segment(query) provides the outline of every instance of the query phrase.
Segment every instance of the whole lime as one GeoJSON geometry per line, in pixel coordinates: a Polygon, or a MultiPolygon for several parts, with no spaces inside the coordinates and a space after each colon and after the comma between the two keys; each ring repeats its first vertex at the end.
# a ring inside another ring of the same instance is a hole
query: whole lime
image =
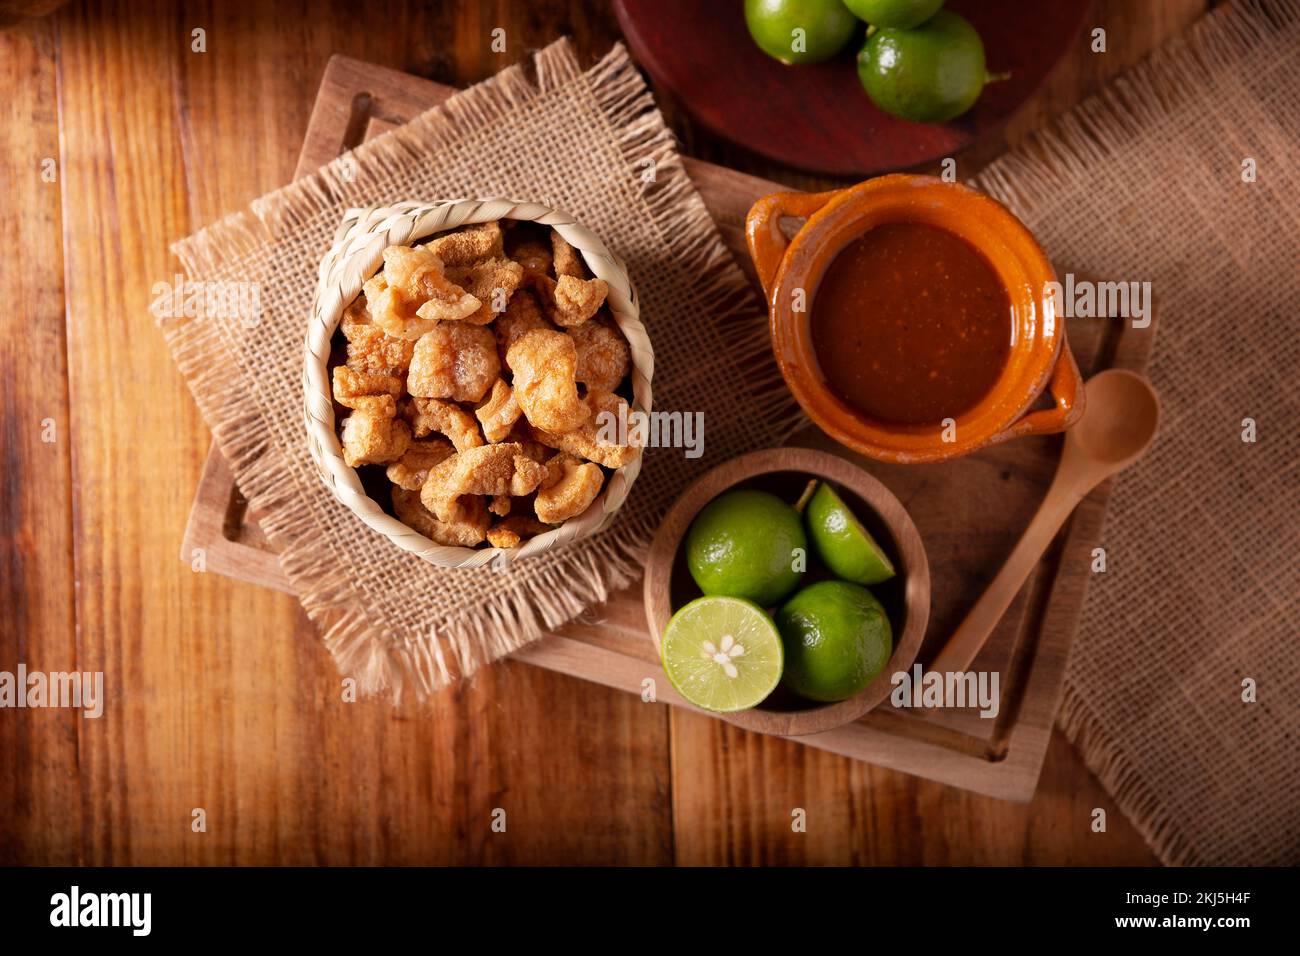
{"type": "Polygon", "coordinates": [[[873,101],[885,112],[913,122],[944,122],[964,113],[975,104],[988,79],[983,43],[971,24],[955,12],[941,10],[918,28],[910,30],[890,28],[878,30],[867,41],[858,55],[857,63],[860,82],[873,101]]]}
{"type": "Polygon", "coordinates": [[[702,509],[691,524],[685,542],[688,567],[696,583],[706,595],[722,595],[745,598],[763,606],[771,606],[786,597],[799,584],[801,571],[795,569],[806,554],[807,540],[799,514],[788,504],[770,493],[749,489],[742,489],[720,495],[702,509]]]}
{"type": "Polygon", "coordinates": [[[923,23],[935,14],[943,5],[946,0],[843,0],[845,6],[858,18],[878,28],[890,28],[911,29],[923,23]]]}
{"type": "Polygon", "coordinates": [[[778,612],[775,619],[784,645],[784,671],[782,681],[797,694],[814,701],[829,702],[847,699],[862,691],[886,665],[892,653],[893,641],[892,629],[885,608],[865,587],[842,581],[822,581],[799,590],[778,612]]]}
{"type": "Polygon", "coordinates": [[[768,55],[788,64],[807,64],[821,62],[833,56],[847,44],[858,29],[859,23],[840,0],[745,0],[744,11],[747,27],[756,44],[768,55]]]}

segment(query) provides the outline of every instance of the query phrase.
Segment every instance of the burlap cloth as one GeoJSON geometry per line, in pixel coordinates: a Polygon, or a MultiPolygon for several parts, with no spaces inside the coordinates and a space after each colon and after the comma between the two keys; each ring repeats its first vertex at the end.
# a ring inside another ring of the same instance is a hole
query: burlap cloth
{"type": "Polygon", "coordinates": [[[256,283],[260,293],[260,321],[210,316],[160,319],[176,360],[252,508],[343,674],[355,677],[362,692],[421,696],[558,627],[636,578],[657,521],[683,486],[706,467],[749,449],[777,444],[798,417],[770,359],[763,310],[726,248],[675,152],[671,135],[621,46],[584,74],[563,40],[405,125],[174,246],[191,281],[256,283]],[[331,245],[345,208],[401,201],[499,196],[541,202],[574,214],[627,263],[655,352],[654,408],[703,414],[705,457],[687,460],[682,449],[647,449],[644,468],[611,527],[600,535],[502,569],[446,570],[410,556],[367,528],[324,488],[308,455],[301,386],[304,338],[320,260],[331,245]]]}
{"type": "Polygon", "coordinates": [[[1289,0],[1222,7],[1027,147],[987,168],[977,182],[1024,218],[1056,262],[1074,263],[1105,279],[1150,280],[1162,314],[1149,376],[1162,395],[1164,419],[1155,447],[1115,486],[1102,535],[1109,569],[1093,576],[1067,669],[1061,724],[1115,799],[1166,863],[1257,864],[1300,863],[1300,540],[1297,535],[1300,432],[1300,238],[1300,4],[1289,0]],[[1257,422],[1257,442],[1241,440],[1246,417],[1257,422]],[[1244,679],[1257,683],[1257,703],[1243,702],[1244,679]],[[1253,158],[1257,181],[1243,182],[1243,161],[1253,158]]]}

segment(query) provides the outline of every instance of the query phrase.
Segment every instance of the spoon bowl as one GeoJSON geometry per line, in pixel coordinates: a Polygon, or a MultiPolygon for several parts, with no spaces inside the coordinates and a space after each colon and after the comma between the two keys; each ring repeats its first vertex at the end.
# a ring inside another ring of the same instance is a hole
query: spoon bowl
{"type": "Polygon", "coordinates": [[[1158,430],[1160,411],[1157,395],[1145,378],[1128,370],[1112,369],[1099,373],[1086,383],[1086,408],[1084,416],[1066,436],[1067,451],[1071,449],[1107,469],[1107,475],[1126,467],[1146,451],[1158,430]]]}

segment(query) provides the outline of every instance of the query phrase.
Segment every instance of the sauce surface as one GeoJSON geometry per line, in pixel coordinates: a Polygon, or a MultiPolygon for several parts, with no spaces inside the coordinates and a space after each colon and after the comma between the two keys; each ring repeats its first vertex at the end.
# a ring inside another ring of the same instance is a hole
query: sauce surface
{"type": "Polygon", "coordinates": [[[890,223],[872,228],[843,248],[829,266],[815,294],[810,320],[814,350],[826,384],[847,404],[871,418],[885,422],[916,425],[934,424],[967,411],[990,391],[1009,357],[1012,332],[1012,310],[1009,297],[991,264],[969,243],[944,229],[917,223],[890,223]]]}

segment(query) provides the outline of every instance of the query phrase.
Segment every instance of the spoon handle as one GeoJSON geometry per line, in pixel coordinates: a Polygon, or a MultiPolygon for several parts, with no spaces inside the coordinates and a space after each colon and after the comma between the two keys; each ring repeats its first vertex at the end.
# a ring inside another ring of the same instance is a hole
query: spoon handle
{"type": "Polygon", "coordinates": [[[961,672],[967,670],[1002,617],[1064,522],[1091,487],[1080,487],[1078,482],[1063,477],[1066,469],[1060,469],[1043,502],[1000,571],[929,666],[928,670],[940,672],[961,672]]]}

